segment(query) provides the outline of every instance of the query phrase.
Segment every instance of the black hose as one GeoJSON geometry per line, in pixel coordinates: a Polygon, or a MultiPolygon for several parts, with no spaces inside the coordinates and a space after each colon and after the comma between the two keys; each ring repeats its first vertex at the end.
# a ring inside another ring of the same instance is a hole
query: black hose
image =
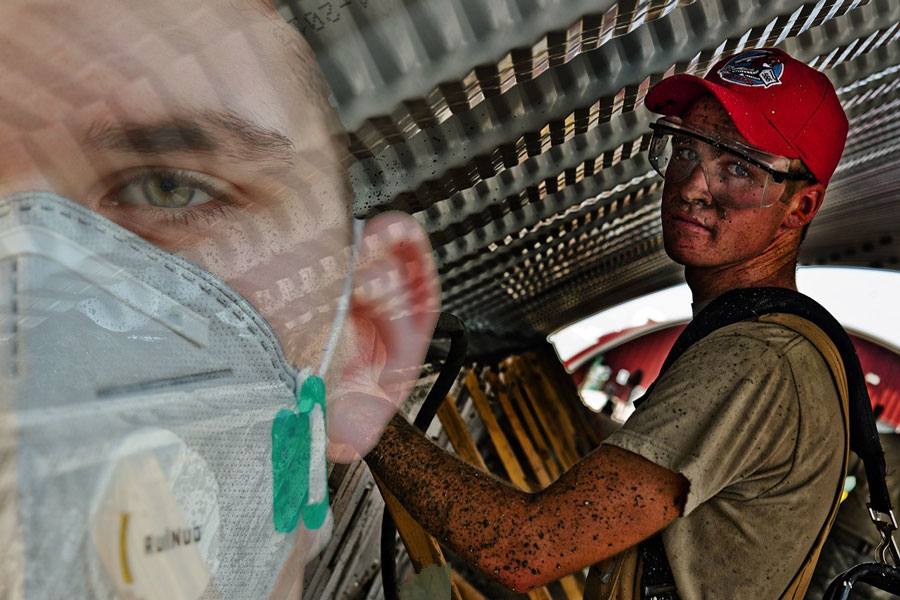
{"type": "MultiPolygon", "coordinates": [[[[450,339],[450,348],[437,379],[428,394],[414,421],[414,425],[423,432],[428,429],[440,405],[450,390],[464,363],[468,347],[468,334],[464,324],[457,316],[442,311],[439,316],[433,338],[450,339]]],[[[385,600],[399,600],[395,553],[396,526],[389,510],[385,507],[382,520],[381,543],[381,571],[385,600]]]]}
{"type": "Polygon", "coordinates": [[[863,563],[855,566],[845,572],[832,581],[825,593],[824,600],[847,600],[854,585],[859,582],[864,583],[883,591],[896,595],[900,594],[900,570],[889,565],[878,563],[863,563]]]}

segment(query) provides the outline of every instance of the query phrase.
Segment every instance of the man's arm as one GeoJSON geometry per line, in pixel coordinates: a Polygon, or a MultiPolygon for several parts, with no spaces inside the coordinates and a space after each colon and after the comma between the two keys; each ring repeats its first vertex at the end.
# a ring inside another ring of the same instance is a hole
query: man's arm
{"type": "Polygon", "coordinates": [[[620,552],[663,528],[681,514],[689,484],[685,478],[623,449],[604,445],[585,457],[547,488],[537,493],[524,492],[483,472],[436,446],[401,417],[395,415],[377,446],[364,458],[370,467],[426,530],[485,573],[516,592],[525,591],[557,579],[620,552]]]}

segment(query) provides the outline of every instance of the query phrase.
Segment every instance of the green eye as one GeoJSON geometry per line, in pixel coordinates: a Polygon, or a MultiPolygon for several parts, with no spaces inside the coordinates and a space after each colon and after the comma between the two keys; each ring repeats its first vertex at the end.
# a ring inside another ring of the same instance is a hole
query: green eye
{"type": "Polygon", "coordinates": [[[200,206],[216,200],[222,200],[224,195],[203,178],[191,173],[171,170],[146,172],[133,179],[120,188],[117,193],[117,203],[140,207],[149,207],[167,209],[181,209],[200,206]]]}
{"type": "Polygon", "coordinates": [[[193,205],[197,202],[198,197],[202,197],[201,203],[209,200],[208,194],[192,185],[187,185],[171,177],[152,177],[142,184],[142,189],[149,204],[165,208],[180,208],[193,205]]]}

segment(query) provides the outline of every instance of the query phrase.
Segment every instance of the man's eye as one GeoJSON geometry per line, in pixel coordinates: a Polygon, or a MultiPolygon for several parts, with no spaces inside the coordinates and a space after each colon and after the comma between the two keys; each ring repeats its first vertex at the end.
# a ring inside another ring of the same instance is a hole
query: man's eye
{"type": "Polygon", "coordinates": [[[98,211],[119,225],[167,249],[188,246],[211,234],[211,229],[219,223],[243,218],[243,211],[250,206],[249,199],[242,189],[220,178],[196,171],[162,167],[140,167],[118,173],[108,182],[109,190],[99,201],[98,211]]]}
{"type": "Polygon", "coordinates": [[[142,206],[166,209],[178,209],[200,206],[216,200],[224,200],[224,194],[218,190],[201,176],[188,172],[168,170],[143,173],[127,182],[116,192],[114,202],[119,205],[124,204],[137,207],[142,206]]]}
{"type": "Polygon", "coordinates": [[[211,198],[205,192],[190,184],[186,185],[174,179],[159,177],[144,182],[141,187],[144,196],[151,205],[162,207],[173,207],[180,208],[205,203],[211,198]]]}
{"type": "Polygon", "coordinates": [[[733,162],[728,165],[727,168],[728,173],[733,177],[746,178],[750,177],[752,173],[749,167],[741,163],[733,162]]]}
{"type": "Polygon", "coordinates": [[[695,150],[689,147],[679,147],[675,146],[673,153],[673,159],[681,161],[693,161],[697,160],[698,156],[695,150]]]}

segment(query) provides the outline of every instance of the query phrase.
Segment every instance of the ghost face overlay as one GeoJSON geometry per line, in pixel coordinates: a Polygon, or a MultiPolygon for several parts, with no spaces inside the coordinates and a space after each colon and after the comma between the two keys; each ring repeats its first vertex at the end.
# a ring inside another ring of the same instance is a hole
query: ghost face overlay
{"type": "Polygon", "coordinates": [[[29,190],[48,190],[81,204],[164,249],[182,256],[223,279],[259,310],[276,332],[291,363],[318,365],[322,345],[309,350],[311,338],[326,336],[348,267],[351,230],[349,188],[340,130],[312,55],[296,32],[276,14],[263,11],[258,2],[164,0],[150,4],[136,0],[119,0],[82,7],[59,1],[37,3],[13,0],[0,7],[0,36],[9,55],[0,67],[4,101],[0,103],[0,197],[29,190]]]}
{"type": "MultiPolygon", "coordinates": [[[[298,410],[296,367],[321,365],[350,270],[352,238],[344,158],[326,93],[309,54],[290,27],[254,2],[116,1],[103,4],[11,1],[0,7],[0,36],[9,55],[0,67],[0,190],[4,243],[0,425],[2,433],[2,581],[11,583],[13,597],[247,598],[285,595],[299,573],[284,576],[284,564],[302,541],[303,526],[280,532],[273,515],[273,421],[280,410],[298,410]]],[[[303,550],[293,559],[302,571],[303,550]]]]}

